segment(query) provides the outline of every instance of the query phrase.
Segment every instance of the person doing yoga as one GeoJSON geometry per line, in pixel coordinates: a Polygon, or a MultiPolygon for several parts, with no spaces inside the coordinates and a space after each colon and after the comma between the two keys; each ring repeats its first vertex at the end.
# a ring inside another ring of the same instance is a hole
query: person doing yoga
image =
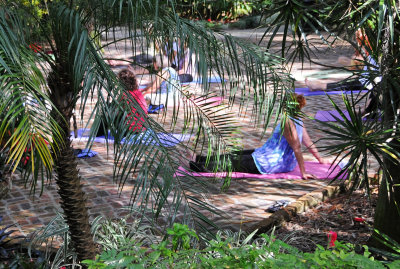
{"type": "MultiPolygon", "coordinates": [[[[302,142],[321,164],[326,164],[330,162],[320,157],[317,149],[311,140],[306,129],[301,120],[287,119],[284,125],[283,137],[280,124],[276,127],[271,136],[261,148],[242,151],[238,151],[228,155],[223,155],[219,158],[230,157],[233,172],[242,172],[258,174],[269,174],[291,172],[298,164],[303,179],[313,179],[317,178],[313,174],[309,173],[305,170],[303,155],[301,149],[302,142]]],[[[190,162],[190,167],[193,171],[200,172],[204,172],[208,170],[213,170],[219,163],[211,161],[206,164],[207,156],[198,156],[195,162],[190,162]]],[[[304,95],[295,95],[298,105],[299,111],[307,104],[304,95]]]]}
{"type": "Polygon", "coordinates": [[[374,86],[381,81],[381,77],[373,75],[375,73],[379,70],[379,66],[370,53],[372,51],[372,47],[365,30],[360,28],[356,32],[355,34],[358,47],[351,59],[345,60],[345,57],[339,57],[339,62],[345,65],[350,70],[362,69],[359,78],[346,80],[334,83],[328,83],[316,80],[311,80],[305,79],[306,86],[312,91],[354,91],[369,90],[369,95],[365,107],[361,112],[361,115],[369,115],[373,117],[376,110],[381,107],[380,103],[377,96],[379,95],[377,91],[379,88],[374,86]]]}
{"type": "MultiPolygon", "coordinates": [[[[119,100],[123,106],[127,105],[130,112],[127,115],[127,123],[131,132],[140,132],[145,131],[143,124],[145,121],[143,115],[147,114],[148,108],[146,101],[144,97],[139,89],[139,85],[135,75],[132,70],[132,68],[127,68],[122,70],[118,73],[118,77],[122,85],[127,91],[131,95],[128,99],[126,95],[119,100]],[[141,113],[138,112],[138,106],[144,111],[141,113]],[[138,103],[138,105],[133,105],[133,100],[138,103]]],[[[101,124],[97,133],[95,137],[105,136],[108,132],[103,124],[101,124]]]]}
{"type": "Polygon", "coordinates": [[[181,96],[181,84],[179,80],[178,74],[173,67],[163,67],[169,61],[161,55],[155,55],[153,63],[154,69],[158,71],[154,81],[148,85],[145,89],[142,90],[142,93],[145,98],[148,105],[161,105],[167,106],[167,104],[177,104],[181,96]]]}

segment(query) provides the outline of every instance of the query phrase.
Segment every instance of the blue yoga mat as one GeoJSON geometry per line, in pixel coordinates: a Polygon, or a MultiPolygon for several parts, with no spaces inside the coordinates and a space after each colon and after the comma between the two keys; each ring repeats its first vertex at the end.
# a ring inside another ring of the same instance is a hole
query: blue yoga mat
{"type": "Polygon", "coordinates": [[[334,95],[349,94],[354,93],[352,94],[365,93],[369,92],[367,90],[357,91],[344,91],[340,90],[334,91],[310,91],[309,88],[295,88],[295,93],[302,94],[305,96],[309,96],[328,95],[334,95]]]}
{"type": "MultiPolygon", "coordinates": [[[[212,77],[208,77],[208,82],[211,83],[222,83],[223,81],[225,82],[228,80],[224,79],[223,79],[218,76],[210,76],[212,77]]],[[[203,79],[201,78],[197,78],[190,82],[184,83],[182,83],[182,85],[195,84],[201,84],[203,83],[203,79]]]]}
{"type": "MultiPolygon", "coordinates": [[[[208,82],[211,83],[222,83],[222,81],[227,82],[227,80],[225,79],[221,79],[220,77],[216,76],[211,76],[213,77],[208,77],[208,82]]],[[[203,82],[202,78],[197,78],[190,82],[182,83],[181,83],[182,85],[197,84],[202,84],[203,82]]],[[[146,85],[139,85],[139,89],[142,90],[146,88],[148,86],[146,85]]]]}
{"type": "MultiPolygon", "coordinates": [[[[152,131],[147,130],[147,131],[138,134],[133,138],[130,141],[130,143],[142,143],[146,145],[161,145],[165,147],[171,147],[175,146],[181,142],[186,141],[190,139],[191,135],[185,134],[161,133],[157,133],[158,141],[151,139],[150,135],[152,131]]],[[[82,141],[88,140],[90,129],[78,129],[78,137],[75,139],[82,141]]],[[[109,142],[110,143],[114,143],[114,138],[109,134],[108,140],[103,136],[99,136],[94,138],[94,142],[103,143],[109,142]]],[[[129,142],[124,139],[123,138],[122,143],[126,143],[129,142]]],[[[74,137],[74,133],[72,131],[70,136],[74,137]]]]}

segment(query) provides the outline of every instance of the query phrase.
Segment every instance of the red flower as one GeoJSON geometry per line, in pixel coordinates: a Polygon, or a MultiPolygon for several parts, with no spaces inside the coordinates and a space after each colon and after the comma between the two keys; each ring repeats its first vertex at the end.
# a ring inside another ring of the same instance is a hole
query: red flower
{"type": "Polygon", "coordinates": [[[34,43],[32,44],[30,44],[29,47],[31,49],[36,53],[37,53],[42,50],[42,47],[34,43]]]}
{"type": "Polygon", "coordinates": [[[65,268],[67,267],[63,266],[58,269],[67,269],[65,268]]]}
{"type": "Polygon", "coordinates": [[[211,22],[211,18],[210,18],[206,21],[211,22]]]}
{"type": "Polygon", "coordinates": [[[329,247],[333,247],[335,246],[335,242],[337,239],[337,233],[333,231],[329,231],[327,235],[329,242],[329,247]]]}
{"type": "Polygon", "coordinates": [[[365,222],[365,219],[358,217],[354,217],[353,220],[357,222],[365,222]]]}

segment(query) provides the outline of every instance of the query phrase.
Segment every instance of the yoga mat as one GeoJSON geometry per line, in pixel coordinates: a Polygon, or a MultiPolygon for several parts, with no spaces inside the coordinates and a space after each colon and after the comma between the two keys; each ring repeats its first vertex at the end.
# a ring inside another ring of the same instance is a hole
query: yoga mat
{"type": "MultiPolygon", "coordinates": [[[[335,117],[339,118],[342,122],[344,120],[337,110],[327,111],[320,111],[322,110],[316,112],[314,119],[317,120],[325,122],[336,121],[335,117]]],[[[348,120],[350,120],[349,113],[346,111],[343,112],[343,113],[348,120]]]]}
{"type": "MultiPolygon", "coordinates": [[[[232,178],[237,179],[247,178],[262,179],[302,179],[300,171],[299,166],[295,166],[297,167],[292,171],[287,173],[265,174],[254,174],[238,172],[232,172],[232,178]]],[[[305,162],[305,168],[307,172],[313,174],[319,179],[332,179],[340,172],[340,168],[336,167],[330,168],[330,164],[322,164],[315,162],[305,162]]],[[[174,176],[183,176],[187,174],[194,176],[210,177],[214,177],[221,178],[226,177],[227,172],[220,172],[216,173],[204,172],[199,173],[197,172],[190,172],[186,171],[183,167],[179,167],[176,172],[174,176]]],[[[339,178],[343,179],[344,177],[343,175],[339,178]]]]}
{"type": "Polygon", "coordinates": [[[326,70],[320,70],[317,72],[306,75],[308,76],[306,77],[313,78],[323,79],[328,78],[333,78],[350,77],[353,73],[349,71],[340,70],[339,72],[337,69],[328,69],[326,70]]]}
{"type": "MultiPolygon", "coordinates": [[[[217,76],[210,76],[212,77],[208,77],[208,82],[211,83],[222,83],[222,81],[226,82],[228,80],[224,79],[223,79],[217,76]]],[[[202,84],[203,82],[202,78],[197,78],[193,80],[193,81],[185,83],[181,83],[182,85],[195,84],[202,84]]]]}
{"type": "MultiPolygon", "coordinates": [[[[316,121],[317,120],[325,122],[333,122],[337,120],[333,117],[337,117],[340,121],[343,121],[343,119],[339,112],[335,110],[327,111],[320,111],[322,110],[318,111],[317,112],[314,117],[316,121]]],[[[348,120],[351,120],[348,112],[347,111],[343,111],[343,113],[348,120]]],[[[364,116],[363,121],[370,120],[374,120],[372,117],[371,119],[364,116]]],[[[381,118],[380,118],[377,120],[381,120],[381,118]]]]}
{"type": "MultiPolygon", "coordinates": [[[[221,83],[222,81],[222,79],[220,77],[214,76],[213,77],[209,77],[208,80],[209,83],[221,83]]],[[[180,84],[183,85],[198,84],[202,84],[203,82],[201,78],[197,78],[190,82],[182,83],[180,84]]],[[[146,85],[139,85],[139,89],[141,90],[146,88],[148,86],[146,85]]],[[[228,80],[224,79],[224,83],[225,82],[228,80]]]]}
{"type": "Polygon", "coordinates": [[[194,103],[197,105],[206,105],[204,104],[216,106],[222,103],[223,102],[223,98],[221,97],[211,97],[204,99],[200,99],[198,98],[194,100],[194,103]]]}
{"type": "MultiPolygon", "coordinates": [[[[161,143],[152,139],[145,139],[151,134],[147,131],[136,135],[134,139],[132,139],[130,143],[138,143],[140,142],[146,145],[161,145],[165,147],[171,147],[175,146],[181,142],[186,141],[190,139],[191,135],[187,134],[181,134],[157,133],[157,136],[161,143]]],[[[73,132],[71,132],[72,140],[84,141],[88,141],[90,129],[78,129],[78,136],[76,139],[73,132]]],[[[107,139],[103,136],[99,136],[94,138],[94,142],[102,143],[106,143],[107,139]]],[[[108,136],[108,143],[114,143],[114,139],[112,136],[108,136]]],[[[130,142],[123,139],[121,143],[125,143],[130,142]]]]}
{"type": "Polygon", "coordinates": [[[305,96],[312,96],[325,95],[329,95],[348,94],[352,94],[350,93],[356,94],[361,93],[365,93],[369,92],[367,90],[357,91],[344,91],[340,90],[336,91],[310,91],[309,88],[295,88],[295,93],[299,94],[303,94],[305,96]]]}

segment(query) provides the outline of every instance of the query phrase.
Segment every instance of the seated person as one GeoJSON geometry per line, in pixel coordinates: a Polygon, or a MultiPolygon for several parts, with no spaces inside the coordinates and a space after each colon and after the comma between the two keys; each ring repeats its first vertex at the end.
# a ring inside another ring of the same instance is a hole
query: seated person
{"type": "MultiPolygon", "coordinates": [[[[370,94],[367,101],[366,108],[360,113],[363,115],[376,111],[380,105],[378,101],[377,94],[374,89],[374,83],[378,83],[381,81],[381,77],[375,77],[372,83],[371,74],[374,71],[379,70],[379,66],[375,60],[370,54],[372,47],[367,35],[366,36],[365,30],[360,28],[356,32],[356,40],[358,44],[358,48],[352,58],[348,63],[350,64],[349,69],[353,70],[362,69],[363,71],[358,79],[354,79],[343,81],[336,83],[326,83],[319,81],[311,81],[306,78],[305,83],[310,90],[311,91],[319,91],[321,90],[332,91],[336,90],[351,91],[370,90],[370,94]],[[363,51],[364,57],[362,54],[363,51]]],[[[343,62],[343,57],[338,59],[343,62]]]]}
{"type": "Polygon", "coordinates": [[[181,83],[185,83],[193,81],[193,74],[195,70],[192,58],[192,54],[190,50],[183,44],[183,46],[180,45],[180,42],[167,42],[167,44],[163,47],[162,52],[167,58],[171,64],[171,67],[175,69],[178,73],[178,76],[181,83]]]}
{"type": "MultiPolygon", "coordinates": [[[[147,114],[148,108],[146,101],[142,93],[139,89],[139,85],[135,76],[133,72],[129,69],[125,69],[118,72],[118,77],[133,98],[139,105],[145,114],[147,114]]],[[[139,132],[144,129],[143,125],[144,119],[140,115],[134,105],[130,100],[127,100],[131,113],[128,114],[128,123],[130,126],[130,130],[134,132],[139,132]]]]}
{"type": "MultiPolygon", "coordinates": [[[[282,138],[281,131],[281,127],[279,124],[275,129],[271,138],[267,140],[265,144],[259,148],[250,150],[235,152],[229,155],[232,166],[232,171],[237,172],[244,172],[258,174],[269,174],[291,172],[298,164],[303,179],[312,179],[316,177],[305,170],[303,155],[301,151],[301,143],[303,143],[319,162],[323,164],[329,163],[325,159],[321,158],[316,148],[310,138],[305,127],[300,120],[296,120],[288,119],[285,124],[282,138]]],[[[206,156],[196,157],[196,162],[190,162],[190,168],[195,171],[203,173],[206,169],[206,156]]],[[[303,95],[295,95],[298,105],[300,111],[305,105],[306,101],[303,95]]],[[[212,171],[218,164],[214,162],[210,161],[207,168],[212,171]]],[[[223,155],[219,158],[229,157],[223,155]]]]}
{"type": "MultiPolygon", "coordinates": [[[[147,114],[148,108],[145,99],[143,95],[139,89],[139,85],[136,78],[134,73],[128,68],[122,70],[118,73],[118,77],[125,88],[129,93],[133,99],[137,102],[145,114],[147,114]]],[[[137,105],[134,105],[131,100],[125,97],[124,100],[129,107],[130,113],[127,114],[128,120],[128,125],[130,125],[129,129],[134,132],[140,132],[144,129],[143,125],[144,119],[137,111],[137,105]]],[[[101,124],[98,132],[96,136],[103,136],[106,134],[104,126],[101,124]]]]}
{"type": "Polygon", "coordinates": [[[154,57],[153,65],[156,70],[160,70],[157,74],[155,80],[146,87],[142,92],[142,93],[145,98],[148,105],[152,104],[157,106],[163,104],[166,108],[167,104],[174,104],[174,102],[178,102],[181,95],[181,85],[179,80],[178,75],[174,68],[168,67],[163,68],[163,64],[167,63],[167,59],[166,59],[160,55],[154,57]]]}

